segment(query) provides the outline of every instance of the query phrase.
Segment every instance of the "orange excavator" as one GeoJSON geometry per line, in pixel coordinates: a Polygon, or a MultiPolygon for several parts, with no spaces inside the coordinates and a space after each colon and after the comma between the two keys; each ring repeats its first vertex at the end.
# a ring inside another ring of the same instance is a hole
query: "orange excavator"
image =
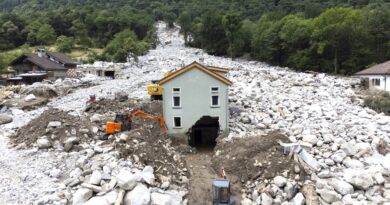
{"type": "Polygon", "coordinates": [[[136,111],[132,111],[128,114],[116,114],[115,119],[112,123],[112,121],[108,121],[106,124],[106,134],[112,134],[126,131],[131,130],[131,128],[132,118],[136,116],[148,119],[159,121],[160,125],[163,130],[164,134],[167,134],[168,130],[163,117],[162,115],[157,115],[146,113],[140,110],[134,110],[136,111]]]}

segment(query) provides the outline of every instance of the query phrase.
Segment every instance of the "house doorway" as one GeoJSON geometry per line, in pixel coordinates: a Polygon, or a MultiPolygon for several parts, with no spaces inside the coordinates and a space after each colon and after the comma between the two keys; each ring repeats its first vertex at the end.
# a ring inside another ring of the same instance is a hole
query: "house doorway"
{"type": "Polygon", "coordinates": [[[190,145],[195,147],[199,150],[212,150],[216,145],[216,139],[217,139],[220,128],[219,123],[219,118],[217,117],[203,116],[192,126],[191,131],[189,135],[189,143],[190,145]]]}
{"type": "Polygon", "coordinates": [[[105,77],[109,77],[110,78],[115,79],[115,71],[105,71],[104,73],[105,77]]]}

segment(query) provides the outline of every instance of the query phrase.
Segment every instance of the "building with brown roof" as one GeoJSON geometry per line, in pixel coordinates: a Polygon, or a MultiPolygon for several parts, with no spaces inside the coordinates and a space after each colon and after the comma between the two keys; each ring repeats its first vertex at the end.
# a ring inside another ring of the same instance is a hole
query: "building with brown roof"
{"type": "MultiPolygon", "coordinates": [[[[59,78],[63,78],[67,77],[67,72],[69,69],[73,69],[77,67],[78,63],[62,53],[52,52],[45,51],[44,49],[38,49],[38,52],[35,54],[24,54],[20,56],[11,62],[10,65],[14,69],[16,74],[19,80],[22,74],[30,74],[24,76],[41,76],[35,79],[42,80],[42,74],[44,74],[47,79],[51,80],[55,80],[59,78]]],[[[34,81],[29,80],[28,84],[34,81]]]]}
{"type": "Polygon", "coordinates": [[[197,62],[194,62],[190,64],[170,73],[159,81],[159,85],[163,88],[163,113],[169,134],[178,134],[182,137],[184,133],[189,133],[188,143],[195,146],[210,145],[215,145],[219,133],[228,133],[228,89],[232,82],[226,78],[228,69],[214,67],[203,65],[197,62]]]}
{"type": "Polygon", "coordinates": [[[368,87],[372,89],[377,89],[386,91],[390,92],[390,61],[389,61],[382,63],[369,68],[361,71],[354,74],[354,76],[359,77],[363,79],[367,79],[368,81],[368,87]]]}

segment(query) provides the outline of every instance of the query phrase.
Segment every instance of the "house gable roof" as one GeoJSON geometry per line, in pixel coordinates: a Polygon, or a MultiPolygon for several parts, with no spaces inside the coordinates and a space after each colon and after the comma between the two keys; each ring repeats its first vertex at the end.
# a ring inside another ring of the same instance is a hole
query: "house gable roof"
{"type": "Polygon", "coordinates": [[[229,69],[215,66],[207,66],[209,70],[211,70],[215,72],[217,72],[228,73],[229,71],[229,69]]]}
{"type": "Polygon", "coordinates": [[[64,64],[73,65],[78,65],[79,63],[74,60],[70,58],[65,54],[64,53],[54,52],[46,51],[46,54],[51,57],[60,62],[64,64]]]}
{"type": "Polygon", "coordinates": [[[371,67],[369,68],[356,73],[353,75],[390,75],[390,61],[388,61],[371,67]]]}
{"type": "Polygon", "coordinates": [[[22,55],[10,63],[11,66],[17,65],[17,64],[25,62],[30,62],[43,68],[47,70],[67,70],[67,68],[66,68],[60,64],[53,62],[48,59],[37,56],[39,55],[33,54],[24,54],[22,55]]]}
{"type": "Polygon", "coordinates": [[[194,61],[194,62],[178,70],[171,73],[167,76],[166,76],[158,82],[161,85],[183,74],[192,69],[198,69],[209,75],[217,80],[218,80],[224,83],[229,86],[232,85],[232,82],[224,77],[214,72],[201,64],[197,63],[199,62],[194,61]]]}

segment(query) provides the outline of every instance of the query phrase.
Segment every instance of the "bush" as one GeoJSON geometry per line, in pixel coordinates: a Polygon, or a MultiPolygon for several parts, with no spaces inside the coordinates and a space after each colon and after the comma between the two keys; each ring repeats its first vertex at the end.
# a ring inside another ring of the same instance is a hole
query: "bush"
{"type": "Polygon", "coordinates": [[[364,103],[365,105],[378,112],[382,112],[387,115],[390,115],[390,95],[388,92],[384,92],[383,91],[379,92],[371,93],[365,98],[364,103]]]}
{"type": "Polygon", "coordinates": [[[56,41],[58,51],[66,53],[72,52],[71,51],[74,45],[74,38],[70,37],[63,36],[59,36],[56,41]]]}

